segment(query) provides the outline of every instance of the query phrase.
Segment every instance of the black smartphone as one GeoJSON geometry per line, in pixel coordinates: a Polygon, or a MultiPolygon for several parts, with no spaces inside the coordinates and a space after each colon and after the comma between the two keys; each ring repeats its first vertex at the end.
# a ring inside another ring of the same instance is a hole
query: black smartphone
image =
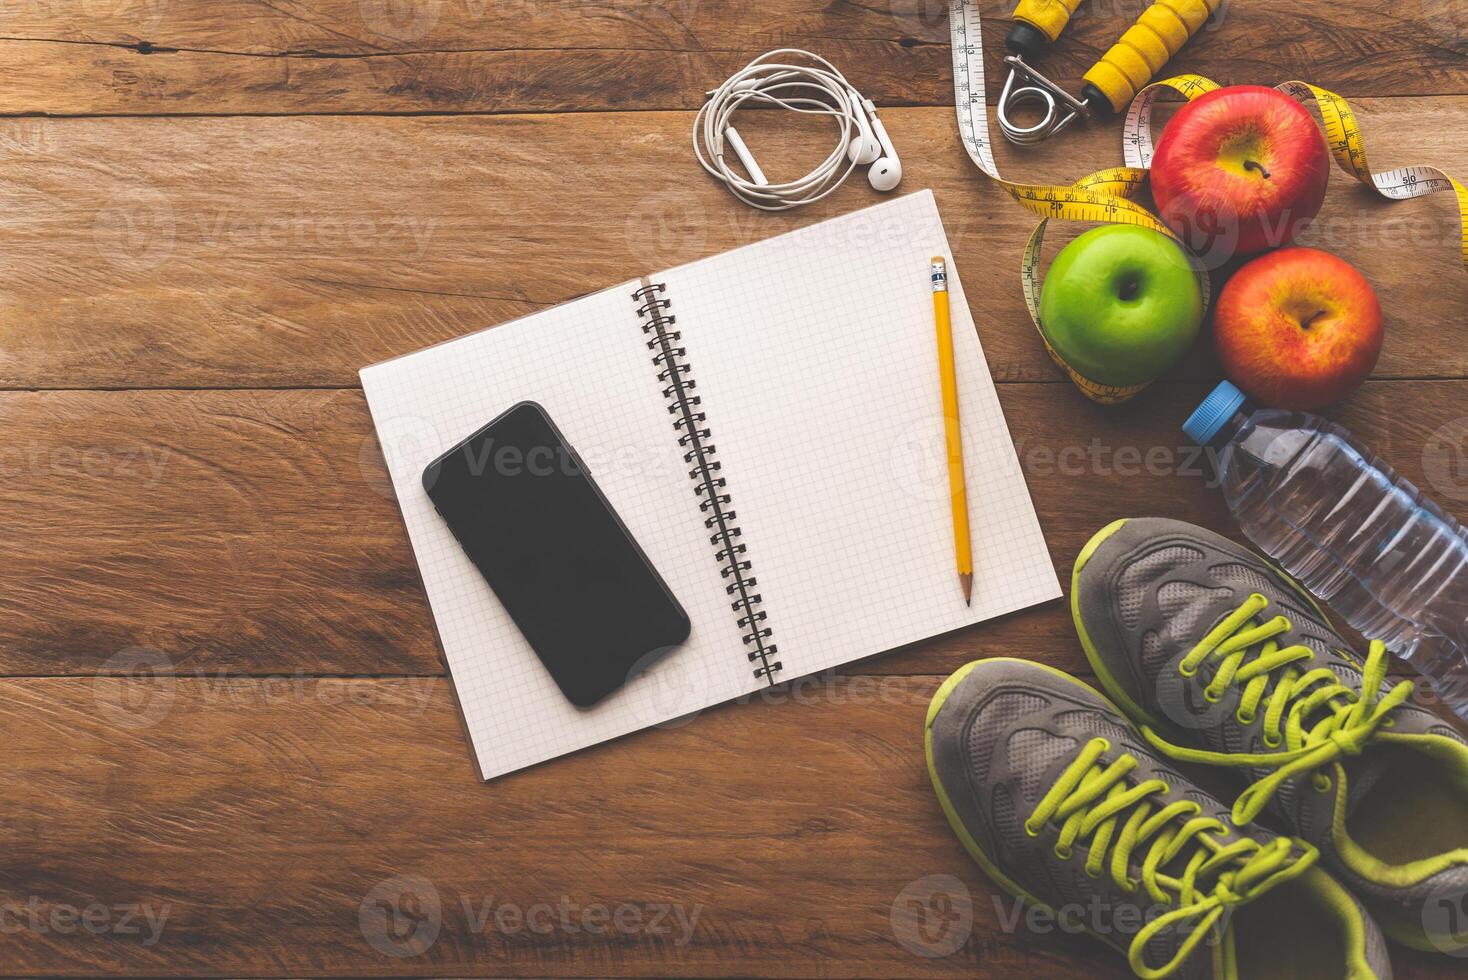
{"type": "Polygon", "coordinates": [[[621,687],[634,674],[686,639],[692,627],[684,610],[604,496],[580,459],[540,404],[520,402],[429,465],[423,473],[424,488],[455,537],[492,588],[565,696],[579,707],[589,707],[621,687]]]}

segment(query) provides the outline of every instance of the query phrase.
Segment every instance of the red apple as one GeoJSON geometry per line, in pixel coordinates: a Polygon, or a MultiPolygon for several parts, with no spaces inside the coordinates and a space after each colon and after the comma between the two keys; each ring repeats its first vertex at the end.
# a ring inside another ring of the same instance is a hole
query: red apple
{"type": "Polygon", "coordinates": [[[1309,112],[1294,99],[1274,89],[1257,86],[1233,86],[1216,90],[1183,106],[1166,126],[1157,148],[1151,172],[1152,191],[1162,219],[1214,268],[1235,255],[1247,255],[1290,243],[1318,214],[1328,186],[1330,161],[1323,136],[1309,112]]]}
{"type": "Polygon", "coordinates": [[[1382,314],[1376,295],[1366,278],[1353,266],[1334,255],[1314,249],[1294,246],[1256,258],[1242,267],[1220,292],[1215,315],[1215,342],[1227,377],[1261,404],[1277,408],[1313,410],[1344,399],[1369,376],[1379,356],[1383,340],[1382,314]]]}

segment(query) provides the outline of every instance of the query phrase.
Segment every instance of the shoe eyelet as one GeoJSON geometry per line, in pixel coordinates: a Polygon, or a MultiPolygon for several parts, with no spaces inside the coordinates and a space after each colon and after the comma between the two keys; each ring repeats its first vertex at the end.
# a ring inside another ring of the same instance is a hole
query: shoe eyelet
{"type": "Polygon", "coordinates": [[[1102,876],[1102,872],[1099,871],[1093,874],[1088,866],[1084,870],[1086,876],[1092,880],[1099,880],[1102,876]]]}
{"type": "Polygon", "coordinates": [[[1328,793],[1332,786],[1332,782],[1330,778],[1319,774],[1312,780],[1315,789],[1319,793],[1328,793]]]}
{"type": "Polygon", "coordinates": [[[1099,737],[1095,740],[1100,743],[1102,752],[1110,752],[1112,749],[1112,742],[1108,739],[1103,737],[1099,737]]]}
{"type": "Polygon", "coordinates": [[[1277,736],[1273,737],[1267,734],[1263,736],[1263,741],[1266,746],[1270,748],[1279,748],[1282,744],[1283,739],[1277,736]]]}
{"type": "Polygon", "coordinates": [[[1033,827],[1029,821],[1026,821],[1024,825],[1024,830],[1027,835],[1032,838],[1038,837],[1040,833],[1040,830],[1033,827]]]}
{"type": "Polygon", "coordinates": [[[1238,723],[1245,726],[1250,726],[1257,720],[1257,713],[1245,714],[1241,708],[1235,714],[1235,718],[1238,723]]]}
{"type": "Polygon", "coordinates": [[[1382,727],[1389,728],[1395,728],[1396,723],[1394,718],[1389,717],[1382,720],[1382,727]]]}
{"type": "Polygon", "coordinates": [[[1181,663],[1178,668],[1179,675],[1185,678],[1192,678],[1196,676],[1197,672],[1197,666],[1190,667],[1181,663]]]}
{"type": "Polygon", "coordinates": [[[1203,694],[1204,700],[1211,704],[1216,704],[1221,700],[1222,694],[1205,688],[1203,694]]]}
{"type": "Polygon", "coordinates": [[[1055,848],[1053,854],[1059,859],[1063,861],[1069,861],[1073,856],[1073,850],[1063,850],[1059,848],[1055,848]]]}

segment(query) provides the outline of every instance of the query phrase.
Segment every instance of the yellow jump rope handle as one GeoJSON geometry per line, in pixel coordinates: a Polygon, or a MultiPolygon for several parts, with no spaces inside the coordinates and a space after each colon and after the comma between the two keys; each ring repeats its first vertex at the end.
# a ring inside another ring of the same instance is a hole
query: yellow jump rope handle
{"type": "Polygon", "coordinates": [[[1095,109],[1121,112],[1167,63],[1207,22],[1225,0],[1156,0],[1138,20],[1085,76],[1086,87],[1083,95],[1095,109]],[[1097,104],[1104,97],[1105,105],[1097,104]]]}
{"type": "Polygon", "coordinates": [[[1013,21],[1029,25],[1039,31],[1052,43],[1057,40],[1067,25],[1071,17],[1080,4],[1082,0],[1020,0],[1012,16],[1013,21]]]}

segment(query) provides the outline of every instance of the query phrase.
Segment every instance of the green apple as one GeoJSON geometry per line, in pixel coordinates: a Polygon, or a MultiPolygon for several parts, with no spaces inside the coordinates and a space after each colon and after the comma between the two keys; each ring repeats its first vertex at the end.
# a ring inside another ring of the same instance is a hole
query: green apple
{"type": "Polygon", "coordinates": [[[1043,284],[1040,319],[1046,337],[1057,353],[1079,373],[1095,383],[1118,386],[1138,385],[1157,378],[1181,358],[1197,337],[1205,312],[1200,285],[1181,247],[1165,235],[1144,227],[1114,224],[1093,229],[1077,237],[1056,257],[1043,284]]]}

